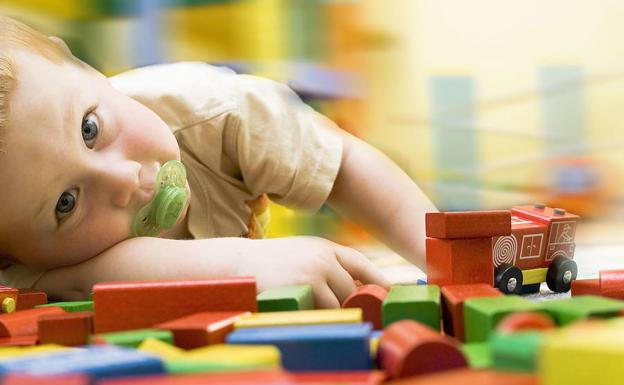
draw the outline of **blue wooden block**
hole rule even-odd
[[[425,279],[417,279],[417,283],[415,284],[420,285],[427,285],[427,280]]]
[[[91,376],[93,380],[114,377],[165,373],[164,365],[159,358],[134,349],[123,348],[115,346],[103,346],[57,351],[29,356],[21,356],[0,361],[0,378],[10,373],[19,373],[43,376],[66,374],[83,373]]]
[[[226,343],[243,344],[269,344],[277,346],[281,351],[283,369],[293,371],[327,371],[334,370],[338,371],[367,370],[371,369],[370,346],[369,341],[371,334],[372,326],[369,322],[358,324],[336,324],[272,327],[247,328],[239,329],[229,334],[226,339]]]

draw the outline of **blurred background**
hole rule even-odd
[[[576,238],[578,244],[619,244],[624,226],[624,186],[620,181],[624,164],[624,107],[624,2],[618,0],[546,1],[478,0],[464,1],[442,0],[229,0],[0,0],[0,13],[20,20],[48,34],[63,37],[76,55],[109,76],[134,67],[163,62],[197,60],[230,67],[240,73],[251,73],[288,83],[302,99],[352,133],[379,148],[403,168],[425,191],[441,210],[509,209],[513,205],[541,202],[582,215],[583,221]],[[372,238],[353,224],[338,218],[326,207],[315,216],[272,206],[271,235],[316,234],[348,244],[366,244]]]

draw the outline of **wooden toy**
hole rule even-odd
[[[551,317],[545,314],[536,312],[518,312],[507,315],[499,322],[496,329],[498,334],[508,334],[520,331],[536,330],[541,331],[551,329],[557,326]]]
[[[425,221],[426,223],[426,237],[445,239],[470,238],[483,238],[496,236],[511,235],[511,212],[508,210],[492,210],[490,211],[474,211],[446,212],[426,213]]]
[[[491,352],[493,368],[504,370],[531,372],[536,371],[537,360],[538,352],[542,345],[544,337],[542,333],[534,331],[526,331],[507,334],[496,333],[492,334],[489,341],[491,348]]]
[[[26,347],[36,345],[38,341],[38,335],[28,335],[26,336],[2,337],[0,337],[0,347]]]
[[[577,296],[565,299],[549,301],[544,301],[540,303],[540,308],[544,311],[551,315],[558,325],[566,325],[575,321],[591,317],[594,318],[608,318],[618,316],[620,312],[624,309],[624,301],[601,297],[588,295],[586,296]]]
[[[598,296],[601,295],[600,284],[600,279],[589,279],[577,280],[579,279],[572,281],[571,290],[571,296],[588,295],[594,295]]]
[[[93,301],[71,301],[67,302],[56,302],[34,306],[35,308],[51,306],[57,306],[63,308],[67,312],[76,312],[89,311],[93,311]]]
[[[389,292],[384,288],[380,286],[372,284],[359,286],[350,296],[346,298],[342,305],[342,308],[362,308],[363,320],[372,323],[374,329],[379,330],[383,328],[382,319],[382,304]]]
[[[234,311],[232,312],[206,312],[198,313],[159,324],[153,326],[156,328],[170,330],[173,334],[175,345],[184,349],[192,349],[201,347],[207,345],[216,344],[225,342],[225,336],[234,329],[234,322],[238,320],[243,316],[250,315],[249,312]]]
[[[147,338],[160,340],[173,345],[173,335],[171,331],[152,328],[148,328],[146,329],[139,329],[97,334],[91,337],[90,342],[93,344],[108,344],[131,348],[136,348]]]
[[[374,370],[372,371],[346,371],[340,372],[336,371],[332,372],[295,372],[290,374],[290,378],[293,383],[301,385],[308,385],[330,384],[335,385],[340,384],[347,385],[380,385],[385,381],[386,375],[382,371]]]
[[[179,358],[183,357],[185,350],[158,339],[152,338],[147,338],[139,345],[138,349],[145,352],[149,352],[155,354],[163,360],[168,361]]]
[[[393,379],[424,374],[467,366],[467,361],[456,342],[424,324],[409,320],[401,320],[392,324],[385,329],[379,343],[378,358],[379,366],[386,371],[389,378]]]
[[[259,370],[276,369],[280,368],[281,358],[280,350],[275,346],[266,344],[261,345],[216,344],[192,350],[184,353],[182,356],[174,358],[165,362],[167,372],[172,373],[188,373],[199,372],[228,371]]]
[[[536,375],[525,373],[517,373],[487,370],[457,369],[424,376],[418,376],[384,383],[387,385],[478,385],[539,385],[540,383]],[[550,385],[546,383],[542,385]]]
[[[100,381],[97,385],[196,385],[200,384],[205,385],[221,385],[225,384],[232,385],[269,385],[280,384],[287,385],[291,383],[289,374],[281,370],[263,370],[259,371],[251,370],[252,371],[216,373],[201,373],[172,376],[160,376],[132,377],[120,379],[109,379]]]
[[[501,320],[510,313],[521,311],[535,311],[539,310],[539,305],[533,302],[521,297],[513,295],[498,297],[491,297],[473,298],[465,300],[464,305],[464,318],[465,338],[466,342],[476,342],[485,341]]]
[[[93,331],[93,316],[92,312],[74,312],[70,313],[41,315],[38,319],[38,340],[40,344],[57,344],[69,346],[75,346],[84,345],[89,342],[89,336]]]
[[[603,270],[599,272],[600,295],[611,298],[618,299],[624,299],[624,270]]]
[[[35,307],[36,305],[47,304],[47,295],[45,292],[33,289],[19,289],[18,291],[16,309],[17,311],[31,309]]]
[[[121,282],[99,283],[94,286],[95,331],[99,333],[149,327],[159,323],[204,311],[246,311],[255,312],[257,308],[255,278],[245,277],[205,280],[171,281]]]
[[[458,284],[484,283],[494,285],[494,273],[492,265],[492,237],[485,238],[461,239],[448,239],[426,238],[427,283],[442,286]]]
[[[0,285],[0,311],[3,313],[10,313],[16,310],[16,307],[18,295],[18,289],[12,288],[6,286]]]
[[[272,288],[261,293],[257,296],[258,306],[258,312],[284,311],[311,310],[315,308],[311,285],[298,285],[295,286]]]
[[[385,300],[382,305],[383,317],[383,325],[386,327],[394,322],[405,319],[411,319],[425,324],[433,329],[440,330],[440,289],[434,285],[398,285],[392,287]]]
[[[244,328],[259,327],[278,326],[301,325],[333,324],[336,323],[358,323],[362,322],[362,310],[358,308],[350,308],[348,309],[328,309],[312,310],[257,313],[243,316],[234,323],[235,329]]]
[[[464,326],[464,311],[463,309],[465,300],[472,298],[483,297],[498,297],[503,295],[499,290],[488,284],[469,284],[467,285],[452,285],[446,286],[441,288],[442,300],[442,311],[443,325],[445,333],[453,336],[461,341],[465,341]]]
[[[268,344],[277,346],[281,350],[283,368],[290,371],[368,370],[371,366],[369,340],[371,329],[371,323],[337,324],[293,326],[237,329],[226,337],[227,343],[246,344]]]
[[[38,317],[43,315],[58,314],[63,314],[67,313],[60,307],[46,307],[48,308],[31,309],[4,314],[0,314],[0,337],[33,336],[37,336]]]
[[[489,342],[476,342],[474,343],[467,343],[462,345],[461,350],[464,354],[468,361],[469,367],[475,369],[481,369],[490,368],[492,365],[491,348]]]
[[[91,380],[87,375],[77,374],[44,377],[35,375],[17,374],[9,374],[3,378],[2,383],[4,385],[91,385]]]

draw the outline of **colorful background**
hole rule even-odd
[[[422,187],[440,209],[507,209],[514,205],[541,201],[584,216],[576,241],[582,244],[621,244],[624,211],[622,186],[624,98],[624,3],[618,0],[582,1],[492,0],[451,1],[381,0],[242,0],[220,1],[196,0],[0,0],[0,13],[16,18],[46,33],[64,38],[75,54],[109,76],[140,65],[193,59],[231,67],[240,72],[264,76],[288,83],[302,98],[346,129],[384,151]],[[273,206],[271,235],[316,234],[350,244],[365,244],[371,238],[357,226],[337,218],[327,207],[314,216]]]

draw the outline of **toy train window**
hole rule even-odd
[[[523,236],[521,252],[520,253],[520,259],[539,258],[542,249],[542,245],[544,234],[531,234]]]

